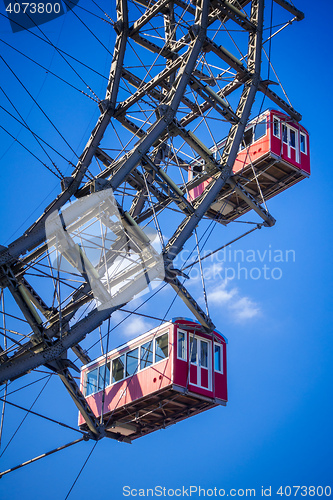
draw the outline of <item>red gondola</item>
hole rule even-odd
[[[103,412],[103,420],[108,430],[121,440],[134,439],[170,425],[218,405],[227,405],[227,389],[226,338],[217,331],[208,334],[198,323],[184,318],[175,318],[113,350],[81,368],[81,389],[95,415],[100,417]],[[82,430],[87,428],[84,420],[79,414],[79,424]]]
[[[267,110],[249,122],[245,129],[243,140],[232,171],[235,179],[253,196],[260,202],[269,199],[310,175],[309,134],[305,128],[280,111],[272,110]],[[212,206],[208,214],[209,216],[222,219],[227,222],[235,219],[251,209],[244,201],[240,200],[227,184],[221,192],[219,198]],[[205,165],[201,158],[196,160],[190,165],[188,180],[193,181],[195,175],[200,174],[207,178],[201,182],[197,181],[195,187],[189,191],[189,199],[192,201],[202,194],[210,179],[205,170]],[[210,149],[213,157],[218,161],[226,143],[226,139]]]

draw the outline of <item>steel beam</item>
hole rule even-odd
[[[252,107],[259,84],[260,78],[261,52],[263,18],[264,0],[256,0],[252,2],[251,17],[251,22],[255,24],[257,28],[255,32],[249,34],[248,65],[247,71],[251,74],[251,80],[249,85],[245,86],[237,108],[236,114],[240,121],[231,127],[223,153],[220,168],[220,172],[214,175],[204,194],[203,198],[196,203],[194,203],[195,211],[191,216],[185,218],[167,244],[164,251],[166,262],[173,260],[181,250],[188,239],[192,234],[199,222],[217,198],[220,191],[227,181],[231,174],[232,170]]]
[[[101,107],[102,111],[87,143],[71,176],[71,181],[68,186],[45,210],[42,216],[19,238],[12,243],[5,249],[0,251],[0,266],[6,263],[13,263],[20,255],[24,255],[27,251],[41,244],[45,239],[45,222],[47,218],[53,211],[58,210],[76,193],[100,143],[107,127],[113,114],[118,91],[125,52],[128,28],[127,13],[127,0],[117,0],[117,22],[114,29],[120,28],[118,34],[115,46],[107,89],[106,99]]]
[[[166,4],[168,4],[170,0],[158,0],[157,2],[153,3],[151,3],[149,8],[146,11],[139,19],[135,21],[133,25],[129,30],[129,36],[133,36],[155,16],[165,8]]]
[[[231,177],[228,180],[228,184],[231,186],[238,196],[246,202],[249,206],[251,208],[264,220],[264,225],[268,227],[272,227],[276,222],[276,221],[268,211],[261,206],[245,187],[238,183]]]
[[[283,7],[284,9],[288,11],[296,17],[298,21],[303,20],[304,18],[304,13],[296,8],[296,7],[286,0],[274,0],[275,2],[276,3]]]
[[[104,427],[100,425],[99,420],[95,416],[88,403],[86,399],[80,390],[75,380],[71,374],[63,359],[59,359],[54,362],[54,368],[67,390],[75,404],[80,412],[86,423],[90,432],[92,438],[97,440],[104,436],[103,435]]]
[[[212,332],[215,328],[214,324],[208,315],[204,313],[204,312],[196,301],[185,287],[176,276],[172,272],[172,268],[165,278],[165,281],[170,284],[177,294],[183,301],[187,306],[191,312],[196,318],[204,328],[208,332]]]
[[[240,10],[233,4],[225,0],[218,0],[212,3],[220,10],[222,15],[226,18],[228,18],[232,20],[244,29],[250,31],[257,29],[251,22],[248,18],[246,14]]]
[[[63,353],[71,347],[83,363],[88,359],[78,344],[86,335],[100,325],[124,304],[102,310],[96,309],[70,327],[69,321],[80,306],[93,299],[90,285],[85,283],[69,296],[67,304],[62,310],[62,335],[59,339],[60,316],[48,307],[29,284],[23,281],[26,266],[47,251],[44,221],[54,210],[58,210],[73,196],[80,197],[111,186],[115,191],[126,182],[137,191],[137,198],[130,212],[139,222],[173,202],[187,215],[168,242],[164,252],[165,265],[167,270],[166,281],[173,287],[201,324],[209,331],[215,327],[177,277],[177,271],[173,270],[172,262],[210,208],[228,182],[241,198],[262,217],[270,227],[275,221],[240,183],[236,183],[230,176],[250,113],[256,92],[261,91],[295,119],[299,119],[300,115],[268,88],[268,83],[260,80],[260,70],[264,0],[253,0],[250,19],[238,9],[247,4],[249,0],[196,0],[195,8],[180,0],[158,0],[154,5],[148,0],[138,0],[148,10],[128,29],[127,0],[117,0],[117,21],[114,27],[117,34],[105,98],[99,105],[101,114],[72,175],[63,182],[63,192],[46,208],[44,213],[25,233],[7,248],[0,248],[0,264],[10,263],[16,281],[10,284],[11,290],[24,315],[35,314],[16,287],[21,283],[33,307],[37,307],[50,323],[39,339],[32,337],[32,341],[21,346],[11,358],[0,354],[0,383],[24,374],[42,364],[58,366],[59,374],[79,409],[83,411],[90,431],[97,438],[103,434],[83,401],[84,397],[73,384],[66,362],[59,365]],[[156,155],[162,146],[169,153],[171,149],[166,142],[175,131],[205,160],[211,171],[179,187],[161,167]],[[191,131],[183,128],[190,122],[213,107],[232,124],[220,163],[216,162],[210,151]],[[249,32],[247,63],[242,62],[207,37],[207,27],[217,20],[232,19]],[[166,58],[165,69],[146,83],[123,67],[128,36],[149,50]],[[216,93],[205,82],[206,76],[195,70],[199,56],[205,51],[212,52],[238,72],[235,80]],[[98,147],[111,118],[116,119],[139,139],[131,150],[116,162]],[[147,129],[137,127],[126,115],[127,110],[149,94],[152,103],[157,102],[156,121]],[[158,12],[163,16],[166,42],[162,49],[141,36],[140,31]],[[174,28],[175,24],[174,5],[178,5],[195,15],[194,23],[180,40],[176,39]],[[84,175],[94,156],[102,160],[105,168],[94,180],[81,187]],[[116,106],[121,77],[137,88],[130,97]],[[191,204],[185,197],[186,191],[210,178],[210,182],[204,193]],[[228,107],[222,98],[243,85],[242,94],[235,112]],[[92,217],[92,212],[76,215],[73,207],[73,228]],[[199,106],[192,102],[185,94],[190,88],[206,101]],[[180,122],[175,122],[181,101],[191,110]],[[119,240],[107,253],[107,263],[111,262],[124,241]],[[148,194],[156,199],[153,209],[144,210]],[[289,3],[284,0],[275,0],[281,5],[291,12]],[[28,321],[36,335],[36,326],[29,315]],[[15,260],[28,251],[30,255],[20,261]],[[174,153],[174,163],[184,162]],[[143,175],[137,168],[140,164],[147,172]],[[127,276],[125,271],[119,280]]]
[[[180,209],[186,213],[193,213],[194,209],[184,196],[183,192],[172,180],[163,169],[159,167],[145,154],[143,157],[143,166],[146,170],[150,172],[153,181],[155,181],[166,193],[167,197],[172,199],[169,201],[174,201],[178,205]]]
[[[110,181],[105,184],[105,188],[109,186],[114,189],[118,188],[140,162],[143,156],[164,132],[174,118],[183,95],[203,44],[206,37],[206,33],[209,5],[209,0],[198,0],[196,7],[195,23],[193,29],[193,39],[188,50],[182,59],[177,78],[165,99],[164,108],[160,110],[160,117],[147,133],[137,144],[129,155],[122,160],[121,165],[112,176]],[[65,324],[62,337],[55,341],[48,347],[41,352],[31,354],[27,352],[22,355],[19,360],[13,359],[4,363],[0,367],[0,382],[19,376],[40,365],[56,359],[65,351],[79,343],[87,333],[99,326],[115,311],[125,304],[100,310],[96,309],[70,328]],[[100,142],[98,142],[93,152],[95,152]],[[121,57],[116,49],[117,57]],[[111,113],[111,110],[104,113]]]

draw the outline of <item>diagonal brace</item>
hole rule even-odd
[[[257,201],[241,184],[237,183],[234,179],[230,177],[227,182],[234,190],[238,196],[246,202],[255,212],[259,214],[264,221],[264,225],[267,227],[272,227],[276,221],[269,212],[260,205]]]
[[[186,288],[174,274],[178,271],[173,269],[169,269],[169,272],[166,274],[165,281],[171,285],[173,289],[177,292],[177,295],[181,298],[192,313],[205,329],[209,332],[214,331],[215,327],[212,321],[208,315],[203,311],[199,305]]]

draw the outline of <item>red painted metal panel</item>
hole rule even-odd
[[[114,409],[148,395],[162,388],[169,386],[172,382],[171,377],[172,353],[170,357],[164,360],[147,368],[128,378],[119,382],[113,384],[105,389],[104,407],[103,414],[110,413]],[[100,416],[102,409],[103,390],[86,398],[93,411],[96,416]],[[84,422],[80,414],[79,425],[83,424]]]
[[[195,384],[197,384],[197,366],[192,364],[190,366],[190,383]]]
[[[187,343],[188,351],[187,355],[189,360],[189,350],[190,346],[189,339],[189,335],[194,333],[201,338],[211,341],[211,368],[214,378],[211,382],[212,387],[210,391],[207,389],[209,385],[208,376],[213,375],[203,368],[199,368],[201,375],[201,385],[206,387],[199,387],[196,385],[198,381],[197,374],[198,369],[197,365],[191,364],[190,367],[190,380],[187,388],[192,392],[201,395],[209,397],[217,397],[226,401],[227,401],[227,375],[226,352],[226,343],[224,338],[216,332],[214,332],[215,340],[218,339],[221,344],[223,351],[222,359],[223,361],[223,374],[214,374],[214,344],[212,335],[204,332],[197,333],[196,328],[198,324],[185,319],[179,320],[177,322],[181,330],[183,325],[185,324],[188,332],[188,341]],[[174,380],[176,384],[186,387],[188,372],[188,363],[177,359],[176,354],[176,324],[175,326],[175,341],[174,348],[175,352],[174,357],[175,366],[174,371],[175,375]],[[215,375],[219,375],[216,380]],[[191,325],[193,325],[193,330],[191,329]]]
[[[223,374],[216,372],[215,373],[215,391],[214,396],[218,398],[226,401],[228,400],[227,389],[227,378],[225,372]]]
[[[228,400],[227,387],[227,362],[226,349],[226,345],[223,341],[222,343],[216,343],[221,347],[222,353],[221,351],[222,363],[222,373],[214,370],[214,395],[218,398],[226,401]]]
[[[272,110],[262,114],[266,114],[267,122],[267,130],[266,135],[260,138],[245,149],[241,150],[238,154],[232,172],[235,173],[241,173],[242,170],[256,163],[267,154],[271,152],[280,157],[286,162],[309,175],[310,173],[310,162],[309,135],[306,129],[300,124],[291,121],[290,117],[276,110]],[[289,148],[286,144],[282,143],[282,130],[280,130],[280,138],[274,136],[273,131],[273,116],[278,117],[282,123],[289,125],[296,130],[297,140],[296,139],[297,154],[295,149]],[[192,201],[202,194],[204,190],[211,180],[209,178],[198,186],[189,191],[189,200]],[[300,152],[300,135],[301,132],[306,136],[306,153]],[[192,171],[189,169],[189,180],[192,180]],[[216,149],[212,148],[213,152]]]
[[[186,388],[188,375],[188,364],[187,360],[178,359],[177,356],[177,337],[178,325],[181,329],[181,323],[175,323],[173,330],[173,360],[174,364],[173,369],[173,382],[177,385]],[[187,351],[188,349],[188,341],[187,343]],[[187,353],[187,358],[188,360],[188,351]]]
[[[259,139],[246,149],[243,150],[238,153],[233,169],[233,173],[239,173],[246,167],[252,164],[254,164],[267,153],[269,152],[269,133],[264,137]]]
[[[266,135],[260,138],[254,142],[250,146],[246,148],[241,150],[238,154],[233,168],[233,173],[240,173],[240,171],[248,166],[257,162],[261,158],[269,152],[270,148],[269,120],[269,114],[267,117],[267,122]]]
[[[309,134],[305,128],[298,123],[291,121],[290,117],[276,110],[271,110],[270,114],[271,128],[271,151],[293,166],[303,171],[309,175],[310,173],[310,153]],[[296,145],[298,153],[292,148],[290,148],[290,155],[288,149],[288,145],[282,141],[282,129],[280,132],[280,138],[275,137],[273,133],[273,117],[275,116],[280,119],[281,123],[291,127],[297,131]],[[300,150],[300,133],[304,134],[306,138],[306,153],[302,153]]]
[[[207,180],[201,183],[200,185],[189,191],[189,200],[192,201],[202,194],[202,193],[206,187],[209,183],[211,179],[207,179]]]
[[[203,369],[205,368],[200,368],[201,372],[201,386],[208,389],[209,387],[209,375],[211,370]]]
[[[105,389],[104,402],[103,401],[103,390],[87,397],[87,401],[96,416],[101,416],[103,406],[103,414],[108,414],[114,410],[138,400],[174,384],[188,389],[192,392],[202,396],[215,397],[227,401],[226,352],[226,346],[225,339],[217,333],[213,333],[221,342],[223,346],[223,375],[215,372],[211,390],[205,389],[209,386],[208,371],[201,368],[201,385],[206,387],[199,387],[195,385],[198,379],[197,374],[198,366],[190,364],[190,382],[188,385],[189,351],[189,335],[194,333],[200,337],[211,341],[212,350],[211,354],[212,358],[211,369],[213,369],[214,343],[212,339],[212,334],[207,334],[203,332],[197,333],[198,324],[189,320],[177,319],[169,328],[169,357],[144,369],[139,371],[134,375],[111,385]],[[177,359],[177,328],[185,329],[185,324],[187,333],[187,361]],[[139,343],[134,341],[128,346],[122,347],[112,353],[111,359],[115,358],[126,351],[135,348]],[[100,364],[105,363],[105,360],[102,359],[84,369],[81,374],[81,390],[83,390],[83,384],[85,373]],[[141,344],[154,337],[153,333],[140,340]],[[167,325],[159,330],[158,336],[166,331]],[[84,425],[84,420],[79,414],[79,425]]]
[[[190,391],[199,395],[205,396],[210,398],[215,397],[215,396],[214,392],[209,390],[202,387],[199,387],[195,385],[189,384],[188,387],[189,391]]]
[[[175,353],[174,362],[174,372],[173,381],[175,384],[185,388],[187,383],[188,371],[188,362],[183,360],[177,359],[176,355]]]

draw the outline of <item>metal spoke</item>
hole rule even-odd
[[[214,325],[209,313],[197,227],[205,219],[210,219],[216,231],[251,209],[264,220],[258,227],[274,225],[275,220],[269,213],[266,203],[268,179],[273,185],[285,181],[274,177],[266,164],[259,169],[251,160],[244,178],[244,171],[232,174],[247,123],[253,115],[255,97],[259,91],[297,121],[302,117],[293,108],[268,56],[268,64],[281,88],[282,97],[270,89],[271,81],[261,73],[262,46],[303,14],[285,0],[274,1],[295,17],[272,33],[272,22],[268,39],[263,41],[264,0],[198,0],[194,2],[159,0],[116,0],[116,22],[93,0],[96,7],[103,12],[114,37],[110,47],[97,40],[104,50],[113,54],[103,100],[98,100],[99,117],[69,177],[61,176],[61,191],[40,216],[22,235],[6,247],[0,247],[0,286],[8,289],[14,307],[5,309],[3,289],[1,293],[4,347],[0,351],[0,383],[4,384],[44,365],[58,375],[87,422],[90,437],[97,440],[105,435],[69,370],[77,368],[67,356],[70,348],[83,364],[90,360],[79,344],[88,335],[94,332],[104,356],[102,325],[108,321],[108,348],[111,315],[121,309],[138,294],[147,290],[154,278],[167,282],[208,332]],[[194,240],[201,273],[205,313],[181,281],[182,271],[174,268],[173,263],[185,246],[193,245]],[[42,148],[48,143],[32,132],[20,113],[19,123],[23,124]],[[155,250],[148,236],[150,230],[158,234],[162,251]],[[56,47],[46,40],[68,64],[69,55]],[[96,39],[94,31],[75,13],[83,27]],[[0,440],[5,411],[3,407],[0,423]],[[91,19],[102,17],[91,11],[87,11]],[[229,208],[233,211],[229,218],[225,215]],[[191,194],[200,187],[200,195]],[[226,49],[231,45],[235,54]]]

